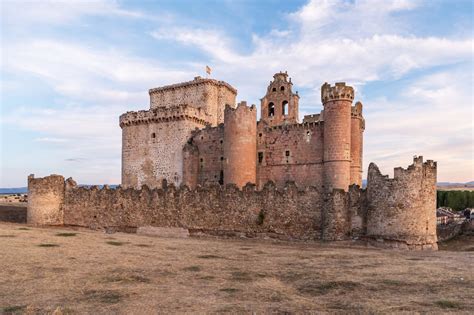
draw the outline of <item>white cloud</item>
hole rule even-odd
[[[103,50],[57,40],[48,40],[37,39],[26,42],[17,42],[11,43],[5,47],[3,68],[7,71],[37,76],[49,84],[58,94],[75,100],[96,102],[118,102],[122,104],[127,103],[146,102],[146,92],[148,88],[164,84],[168,84],[188,79],[192,74],[187,71],[170,69],[153,60],[135,57],[116,49],[109,49]]]
[[[365,170],[371,161],[375,161],[384,173],[393,175],[393,167],[400,166],[400,161],[409,161],[408,157],[421,154],[428,159],[433,159],[439,162],[438,177],[442,182],[446,180],[464,182],[472,180],[474,176],[474,166],[472,162],[474,158],[474,127],[472,123],[474,116],[472,105],[473,100],[471,87],[473,83],[472,76],[459,68],[437,72],[421,77],[399,95],[386,95],[391,99],[368,99],[365,107],[367,126],[365,134]]]
[[[77,21],[84,16],[114,16],[134,18],[144,18],[148,15],[138,11],[126,10],[119,6],[118,2],[114,0],[96,0],[92,1],[74,0],[53,0],[31,1],[23,1],[7,0],[2,2],[2,18],[7,26],[23,27],[26,25],[48,24],[49,25],[70,23]]]

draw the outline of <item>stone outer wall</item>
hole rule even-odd
[[[52,175],[42,178],[34,178],[34,174],[28,177],[28,195],[27,218],[27,223],[37,225],[64,225],[63,214],[64,209],[65,185],[64,177],[60,175]]]
[[[396,247],[404,247],[420,249],[426,249],[437,248],[436,219],[436,173],[437,169],[436,162],[429,160],[423,164],[423,157],[414,157],[414,163],[405,169],[395,167],[394,178],[390,179],[386,176],[382,175],[375,164],[370,164],[368,173],[367,196],[368,207],[367,222],[367,235],[375,240],[379,239]]]
[[[257,147],[256,142],[256,105],[248,107],[245,102],[240,102],[236,109],[227,106],[225,110],[224,133],[224,184],[235,184],[239,188],[249,183],[256,184],[256,161],[257,155],[256,151]]]
[[[64,224],[88,227],[96,229],[114,227],[120,229],[144,226],[169,227],[178,227],[207,232],[227,232],[242,233],[252,237],[259,233],[276,235],[276,237],[302,239],[319,239],[320,218],[321,214],[320,192],[312,188],[299,192],[295,185],[290,184],[283,190],[277,190],[274,185],[269,184],[262,191],[256,191],[254,185],[247,185],[240,191],[235,185],[229,185],[224,188],[219,185],[211,185],[191,191],[186,187],[177,188],[173,185],[166,186],[162,189],[149,189],[145,186],[140,190],[117,188],[119,189],[70,187],[65,191]]]
[[[260,189],[267,181],[273,181],[280,188],[284,186],[287,181],[293,181],[300,187],[313,186],[318,187],[322,187],[323,157],[323,129],[321,123],[315,123],[284,125],[269,127],[260,122],[257,127],[257,157],[259,154],[263,160],[257,159],[257,185]]]
[[[164,181],[161,189],[151,189],[144,185],[141,189],[124,188],[110,189],[106,184],[102,189],[78,187],[72,179],[65,180],[62,176],[54,175],[40,179],[29,178],[28,222],[35,224],[61,224],[87,227],[97,229],[133,230],[146,226],[182,228],[206,233],[254,236],[264,235],[285,239],[320,239],[328,241],[355,239],[367,240],[376,245],[404,249],[437,250],[435,201],[436,163],[429,161],[423,164],[421,156],[407,169],[396,168],[394,180],[381,175],[373,163],[370,167],[367,191],[353,184],[347,192],[339,188],[329,193],[320,188],[311,187],[299,190],[294,182],[289,182],[280,190],[272,182],[268,182],[261,190],[257,190],[255,185],[247,184],[241,189],[232,184],[223,186],[214,183],[191,190],[185,186],[176,187]]]

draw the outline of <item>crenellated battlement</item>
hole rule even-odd
[[[253,103],[251,106],[248,106],[246,101],[242,101],[238,103],[236,108],[231,107],[230,105],[226,105],[225,110],[225,115],[236,112],[244,112],[242,111],[249,112],[256,112],[256,107]]]
[[[303,118],[303,123],[316,123],[322,121],[323,121],[323,112],[319,113],[321,114],[317,114],[305,115]]]
[[[321,100],[323,104],[330,101],[337,100],[347,100],[352,101],[354,98],[354,89],[350,86],[346,86],[346,83],[344,82],[335,83],[335,86],[332,86],[326,82],[322,85],[321,90]]]
[[[121,115],[119,120],[121,129],[122,127],[131,125],[144,124],[152,122],[172,121],[183,120],[191,120],[204,125],[209,125],[209,116],[203,109],[192,107],[186,104],[183,104],[178,106],[164,107],[158,107],[150,110],[132,111]]]
[[[232,93],[237,94],[237,90],[229,84],[227,82],[208,78],[204,78],[197,76],[192,81],[188,81],[170,85],[149,89],[149,94],[160,93],[167,91],[190,87],[193,86],[208,84],[220,87],[225,87],[231,91]]]
[[[351,117],[358,117],[362,118],[363,110],[363,106],[361,102],[359,100],[355,105],[351,107]]]

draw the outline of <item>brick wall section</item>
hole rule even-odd
[[[354,97],[354,93],[353,88],[345,85],[345,83],[337,83],[332,87],[326,83],[321,87],[321,98],[324,108],[324,186],[327,191],[332,191],[332,189],[343,189],[347,191],[350,183],[351,145],[351,104]]]
[[[397,247],[405,247],[417,249],[429,249],[437,247],[436,226],[436,163],[430,160],[424,163],[422,157],[414,157],[414,163],[406,169],[396,168],[394,178],[390,179],[386,176],[382,175],[375,164],[370,164],[368,173],[367,196],[368,207],[367,222],[367,235],[375,239],[384,239],[386,243],[391,243]]]
[[[209,127],[194,132],[191,139],[192,144],[197,148],[198,170],[194,175],[197,179],[197,184],[204,185],[207,183],[224,183],[220,181],[224,171],[224,124],[221,124],[216,127]]]
[[[323,155],[323,132],[322,123],[312,123],[284,125],[269,127],[264,122],[259,122],[257,129],[257,156],[260,154],[261,161],[257,158],[257,185],[261,188],[268,181],[273,181],[280,188],[284,186],[287,181],[294,181],[300,187],[313,186],[318,187],[322,187]]]
[[[232,183],[236,185],[240,188],[248,183],[256,184],[256,164],[257,155],[256,151],[257,147],[256,142],[256,105],[248,107],[245,102],[240,102],[236,109],[227,106],[225,110],[224,135],[224,184]]]
[[[64,223],[63,218],[63,209],[65,189],[65,184],[64,177],[60,175],[52,175],[42,178],[34,178],[34,174],[28,177],[28,195],[27,218],[27,223],[37,225],[61,225]]]

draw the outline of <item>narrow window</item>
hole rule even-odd
[[[199,138],[202,140],[205,138],[202,136]]]
[[[288,100],[287,102],[286,100],[282,102],[282,115],[284,115],[284,116],[288,114]]]
[[[280,90],[283,91],[285,90],[284,86],[281,86]]]
[[[286,151],[285,153],[286,157],[289,157],[290,155],[290,151]]]
[[[262,133],[259,133],[259,137],[262,137]]]
[[[258,152],[258,163],[261,164],[263,160],[263,152]]]
[[[275,87],[271,90],[274,92],[276,92],[276,88]]]
[[[156,138],[156,133],[152,133],[151,136],[151,138]]]
[[[222,170],[220,171],[219,184],[222,185],[224,184],[224,171]]]
[[[224,159],[224,157],[220,157],[220,160],[223,161]]]
[[[268,105],[268,115],[269,117],[273,117],[275,113],[275,107],[273,102],[270,102]]]

